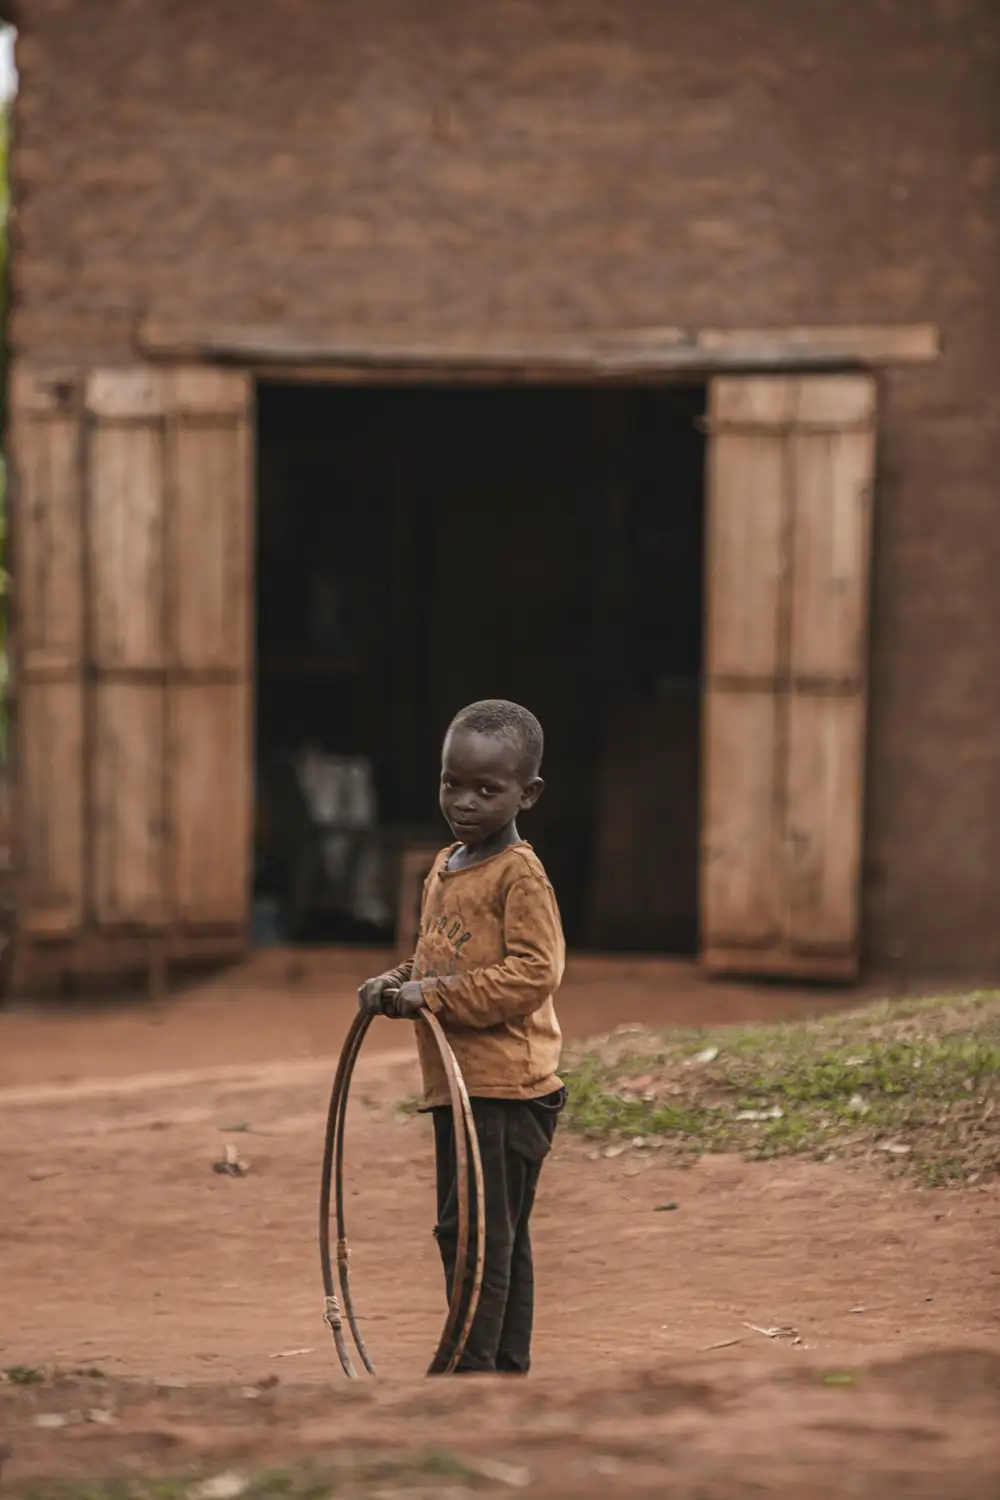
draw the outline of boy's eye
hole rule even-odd
[[[492,788],[485,786],[481,786],[478,790],[480,796],[484,797],[491,797],[494,793]]]

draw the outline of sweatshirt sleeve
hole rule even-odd
[[[539,1009],[558,987],[562,977],[565,957],[563,933],[554,897],[545,879],[533,874],[521,877],[509,887],[505,903],[504,924],[505,957],[497,964],[452,976],[425,979],[421,985],[428,1009],[470,1029],[485,1029],[528,1015]]]

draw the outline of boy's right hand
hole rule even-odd
[[[392,975],[381,975],[367,981],[358,988],[359,1009],[369,1016],[392,1015],[391,1002],[399,987],[398,982]]]

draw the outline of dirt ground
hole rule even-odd
[[[661,1158],[597,1157],[590,1142],[563,1135],[543,1178],[535,1234],[540,1286],[535,1373],[530,1382],[480,1382],[474,1407],[463,1382],[420,1379],[440,1328],[444,1293],[432,1237],[432,1165],[426,1120],[401,1115],[395,1104],[416,1087],[407,1038],[400,1027],[380,1022],[357,1076],[348,1142],[353,1283],[367,1341],[385,1381],[352,1388],[342,1378],[322,1316],[315,1215],[324,1115],[334,1056],[350,1010],[357,955],[327,956],[290,981],[287,956],[268,955],[251,975],[202,987],[151,1014],[135,1007],[0,1015],[0,1368],[99,1369],[106,1378],[0,1386],[3,1481],[202,1469],[390,1447],[493,1457],[484,1485],[552,1496],[615,1493],[995,1496],[1000,1478],[1000,1193],[988,1184],[960,1192],[924,1190],[869,1166],[705,1158],[684,1170]],[[587,1034],[632,1021],[748,1020],[847,1003],[843,998],[703,984],[681,966],[578,964],[561,1007],[570,1034]],[[250,1166],[242,1179],[212,1172],[230,1142]]]
[[[175,992],[166,1001],[152,1005],[127,997],[112,1002],[79,1000],[58,1009],[48,1005],[0,1010],[0,1088],[79,1078],[117,1077],[150,1071],[235,1065],[335,1055],[356,1008],[356,989],[360,980],[393,964],[391,952],[348,948],[260,950],[244,967]],[[869,991],[805,990],[785,985],[708,983],[692,963],[668,959],[587,956],[571,958],[559,999],[560,1018],[567,1038],[587,1037],[625,1023],[692,1025],[793,1018],[856,1005],[864,993],[885,994],[876,983]],[[366,1044],[367,1052],[399,1048],[399,1035],[389,1026],[375,1029]]]

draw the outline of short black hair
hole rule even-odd
[[[457,729],[504,738],[512,742],[519,752],[521,773],[527,781],[539,775],[544,749],[544,736],[540,722],[529,710],[509,700],[487,699],[470,704],[456,714],[448,729],[449,735]]]

